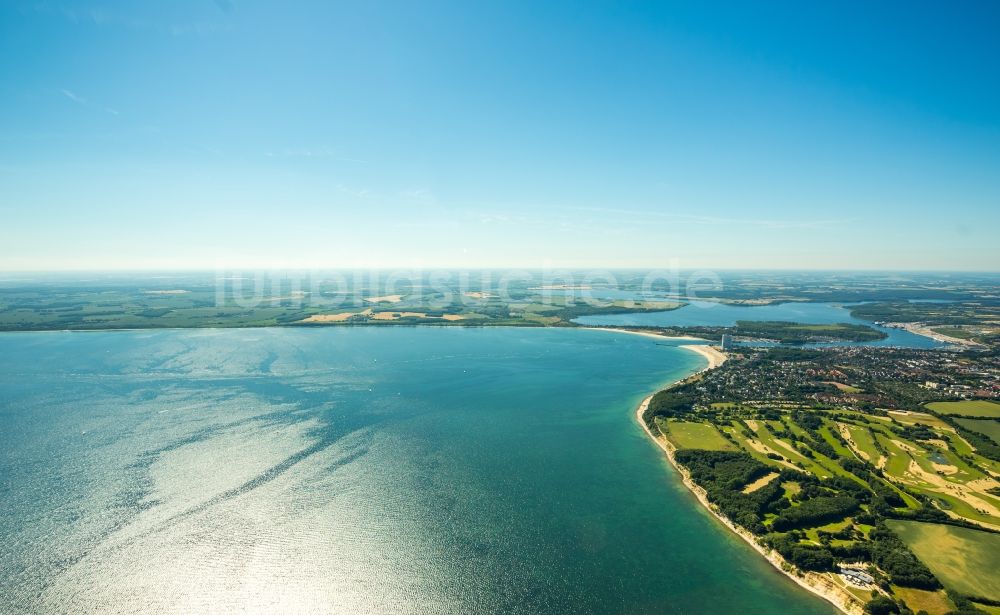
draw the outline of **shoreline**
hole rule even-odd
[[[827,601],[847,615],[862,615],[863,605],[860,600],[843,588],[839,587],[829,578],[822,574],[808,571],[797,574],[792,572],[792,567],[778,553],[759,544],[750,532],[737,526],[709,502],[706,491],[692,480],[687,469],[676,461],[674,456],[675,448],[666,438],[657,438],[643,419],[643,415],[656,392],[645,397],[636,409],[634,417],[649,439],[662,450],[673,468],[677,471],[683,484],[695,497],[702,506],[723,525],[746,542],[777,570],[802,588]],[[727,358],[725,354],[710,346],[694,345],[682,345],[681,348],[699,354],[708,361],[708,366],[686,377],[671,383],[659,390],[666,390],[697,375],[715,368],[724,363]]]
[[[617,327],[607,327],[585,326],[577,328],[596,331],[604,331],[624,333],[659,339],[690,341],[700,341],[709,342],[706,339],[692,336],[672,336],[664,335],[650,331]]]
[[[708,366],[695,373],[701,373],[705,371],[713,369],[722,365],[728,360],[728,356],[723,352],[710,345],[704,345],[687,344],[678,346],[700,355],[708,361]]]
[[[898,328],[914,334],[929,338],[942,343],[968,348],[985,348],[982,344],[971,340],[953,337],[933,331],[932,328],[921,323],[891,323],[890,328]]]

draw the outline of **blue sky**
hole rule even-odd
[[[814,3],[266,2],[259,1],[77,2],[10,0],[0,10],[0,269],[211,268],[219,266],[290,267],[697,267],[1000,270],[1000,3]]]

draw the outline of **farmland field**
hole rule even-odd
[[[994,402],[982,400],[965,400],[967,401],[947,402],[934,402],[927,404],[928,408],[942,414],[992,418],[1000,418],[1000,405]]]
[[[672,421],[659,422],[661,430],[678,449],[727,450],[735,450],[734,446],[720,434],[716,427],[711,424],[707,423]]]
[[[960,418],[955,421],[966,429],[986,435],[995,442],[1000,443],[1000,421],[982,420]]]
[[[946,586],[963,594],[1000,600],[1000,535],[986,532],[953,526],[908,521],[888,520],[887,524],[931,570]]]
[[[904,601],[907,606],[914,612],[926,611],[930,615],[943,615],[948,612],[954,610],[954,606],[950,601],[944,591],[932,591],[910,588],[893,586],[893,593]]]

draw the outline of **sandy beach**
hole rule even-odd
[[[663,451],[671,464],[681,476],[683,484],[692,492],[700,504],[732,532],[739,536],[760,554],[778,570],[803,588],[826,600],[848,615],[860,615],[864,612],[862,602],[834,580],[832,574],[821,574],[813,572],[792,572],[793,568],[778,553],[759,544],[755,536],[748,531],[734,524],[708,501],[707,493],[692,480],[687,469],[676,462],[674,455],[675,450],[672,444],[665,438],[655,436],[642,417],[654,395],[648,395],[638,406],[635,413],[635,418],[651,441]],[[700,354],[709,361],[709,365],[698,373],[716,368],[727,359],[725,354],[710,346],[696,345],[685,345],[681,348]],[[664,388],[669,388],[687,379],[685,378]]]
[[[650,331],[624,328],[608,327],[583,327],[589,330],[606,331],[631,334],[660,339],[692,341],[709,341],[701,338],[690,336],[672,336],[664,335]]]
[[[703,371],[713,369],[722,365],[728,359],[727,355],[711,345],[699,345],[687,344],[680,347],[698,354],[704,357],[709,363],[707,367]]]

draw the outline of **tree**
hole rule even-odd
[[[864,605],[864,612],[869,615],[888,615],[900,613],[899,605],[893,600],[883,595],[879,595]]]

